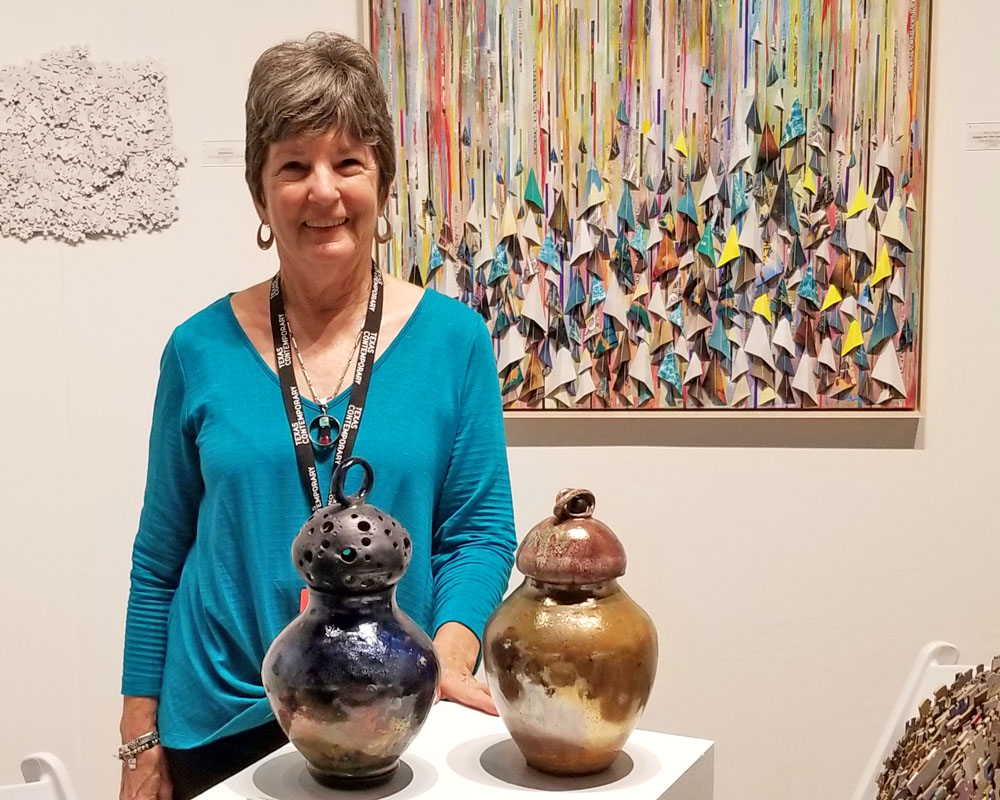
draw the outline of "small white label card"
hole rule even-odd
[[[967,123],[966,150],[993,150],[1000,149],[1000,122],[978,122],[974,123]]]
[[[244,140],[204,140],[202,144],[202,166],[242,166],[244,162]]]

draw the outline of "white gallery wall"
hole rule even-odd
[[[995,354],[1000,153],[965,151],[965,123],[1000,120],[1000,55],[994,43],[991,0],[939,4],[933,23],[923,404],[926,416],[908,447],[829,446],[890,439],[880,424],[840,423],[791,447],[803,425],[770,426],[762,434],[751,422],[584,424],[577,429],[514,426],[510,459],[519,534],[548,513],[558,487],[588,486],[598,494],[598,514],[620,534],[631,558],[624,585],[652,614],[660,631],[661,667],[643,726],[716,739],[717,798],[842,798],[852,790],[913,657],[927,639],[946,638],[974,664],[1000,652],[1000,583],[997,579],[1000,428],[995,407],[1000,388]],[[20,756],[44,748],[64,757],[85,799],[117,797],[117,732],[121,644],[131,545],[144,483],[146,439],[160,351],[173,326],[227,291],[261,280],[275,269],[273,254],[259,254],[254,244],[255,220],[239,167],[201,167],[201,141],[242,138],[242,101],[252,60],[268,44],[322,27],[357,34],[361,20],[355,2],[305,0],[284,15],[282,6],[253,0],[146,5],[122,0],[55,1],[47,12],[23,3],[0,25],[0,62],[17,63],[64,45],[86,44],[95,60],[160,59],[165,69],[177,145],[188,157],[178,192],[181,220],[164,232],[73,245],[0,239],[0,372],[0,784],[17,781]]]

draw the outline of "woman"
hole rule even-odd
[[[297,612],[301,585],[290,560],[290,541],[329,485],[334,463],[345,448],[371,462],[377,476],[369,501],[388,510],[409,529],[414,545],[413,559],[396,593],[401,608],[432,636],[442,665],[441,697],[495,714],[487,689],[473,679],[482,627],[507,585],[515,544],[500,402],[491,342],[478,315],[453,300],[380,274],[372,265],[371,252],[396,168],[385,92],[372,56],[356,42],[333,33],[269,48],[254,66],[247,98],[246,177],[260,221],[258,245],[278,251],[278,277],[219,300],[178,327],[166,345],[154,409],[146,493],[134,550],[123,669],[123,799],[185,800],[284,743],[261,688],[260,663],[271,641]],[[364,410],[352,449],[348,430],[337,432],[350,404]],[[303,448],[315,458],[320,496],[296,458]]]

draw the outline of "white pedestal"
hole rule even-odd
[[[710,800],[713,796],[713,743],[707,740],[636,730],[627,743],[623,754],[605,773],[577,778],[555,778],[528,768],[500,720],[444,701],[434,707],[423,729],[403,755],[397,775],[385,786],[344,792],[322,787],[307,774],[304,760],[290,744],[199,796],[200,800],[359,800],[427,798],[474,798],[482,800],[528,794],[541,798],[563,798],[578,791],[612,800]]]

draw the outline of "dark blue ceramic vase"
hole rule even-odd
[[[334,473],[334,495],[338,506],[327,506],[314,513],[296,536],[291,550],[295,566],[310,588],[307,608],[275,638],[263,661],[262,674],[264,689],[280,726],[307,761],[310,773],[322,784],[341,787],[370,785],[389,780],[398,768],[399,757],[422,726],[433,703],[439,678],[439,665],[429,637],[396,606],[395,586],[409,563],[412,547],[407,530],[384,511],[362,502],[374,481],[371,466],[360,458],[347,459]],[[344,480],[349,469],[357,464],[364,469],[364,480],[357,494],[344,496]]]

